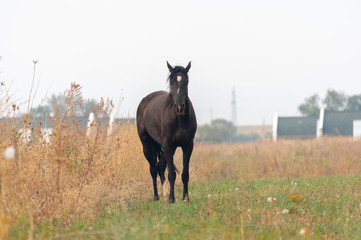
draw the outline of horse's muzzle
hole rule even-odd
[[[178,114],[182,114],[184,111],[184,104],[179,104],[181,105],[175,104],[176,110]]]

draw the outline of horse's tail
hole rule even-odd
[[[160,144],[154,141],[156,156],[158,159],[158,161],[161,161],[162,155],[163,157],[164,150],[163,146]]]
[[[179,175],[179,171],[173,161],[172,163],[174,168],[177,174],[178,173]]]
[[[160,144],[156,142],[155,143],[155,147],[156,155],[158,159],[158,161],[161,161],[162,157],[164,153],[164,147]],[[173,162],[173,166],[177,174],[178,173],[179,175],[179,171]],[[166,162],[165,164],[167,164]]]

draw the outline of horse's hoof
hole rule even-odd
[[[158,201],[159,199],[159,197],[158,196],[154,196],[154,201]]]
[[[169,199],[169,203],[172,204],[176,203],[175,202],[175,200],[173,199]]]
[[[187,202],[191,202],[190,201],[189,197],[185,197],[187,198],[183,198],[183,201]]]
[[[189,202],[190,200],[188,194],[185,194],[185,196],[183,196],[183,201],[185,201]]]

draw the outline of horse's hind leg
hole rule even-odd
[[[176,170],[173,161],[173,157],[175,150],[175,148],[173,147],[165,147],[164,152],[164,158],[167,162],[168,170],[168,178],[170,186],[169,199],[169,203],[174,203],[175,201],[174,190],[174,186],[176,178]]]
[[[164,155],[159,159],[159,162],[157,164],[157,168],[158,174],[160,178],[163,190],[163,197],[167,197],[169,193],[168,193],[165,182],[165,173],[166,163]]]
[[[183,155],[183,169],[182,173],[183,191],[183,200],[185,200],[189,201],[188,189],[189,173],[189,167],[190,157],[192,153],[193,149],[193,141],[192,143],[184,147],[182,147]]]
[[[164,161],[164,157],[163,157],[161,158],[160,158],[158,163],[157,164],[157,168],[159,176],[161,180],[161,181],[162,186],[165,180],[165,176],[164,175],[166,166],[166,162]]]
[[[157,180],[156,182],[157,174],[157,168],[156,161],[157,163],[156,153],[154,149],[153,143],[152,141],[148,141],[146,142],[142,142],[143,144],[143,152],[150,165],[150,173],[152,177],[153,182],[154,196],[154,200],[159,200],[158,192],[157,187]]]

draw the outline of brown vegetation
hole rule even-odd
[[[73,84],[71,89],[66,92],[67,100],[66,112],[62,113],[56,112],[51,123],[54,130],[47,141],[44,137],[42,131],[30,127],[31,116],[25,116],[22,122],[8,121],[3,120],[0,125],[0,239],[12,223],[25,218],[32,224],[47,219],[61,219],[66,222],[73,217],[93,218],[107,205],[113,203],[126,207],[126,202],[152,197],[151,182],[148,162],[144,159],[140,142],[137,135],[135,125],[130,123],[114,126],[110,135],[107,130],[109,123],[103,122],[98,117],[89,129],[84,129],[74,119],[75,115],[72,110],[78,102],[72,103],[72,99],[80,94],[80,86]],[[265,141],[246,144],[223,145],[219,144],[196,144],[190,165],[190,190],[194,181],[212,178],[253,179],[264,178],[313,177],[322,175],[351,174],[361,173],[361,140],[348,138],[324,138],[320,140],[300,141],[281,141],[276,143]],[[101,101],[94,111],[96,116],[108,116],[112,109],[112,103]],[[11,146],[15,147],[15,157],[8,159],[4,157],[5,150]],[[176,151],[175,164],[181,168],[182,164],[180,151]],[[22,134],[28,128],[33,133],[27,141]],[[11,106],[13,117],[18,109]],[[180,186],[180,179],[178,175],[176,185]]]
[[[199,178],[222,178],[222,177],[243,179],[247,180],[269,178],[313,177],[327,175],[354,174],[361,173],[361,140],[350,138],[329,138],[325,137],[318,140],[301,141],[297,140],[293,141],[288,140],[275,142],[265,141],[243,144],[198,144],[195,148],[191,165],[194,171]]]
[[[147,192],[143,188],[148,179],[148,167],[142,156],[135,126],[131,124],[121,124],[112,128],[112,133],[108,134],[108,123],[96,118],[89,129],[85,129],[75,120],[74,107],[81,102],[72,102],[73,97],[80,94],[80,86],[73,84],[71,90],[66,93],[66,110],[61,113],[57,110],[51,121],[52,132],[48,139],[44,138],[41,129],[31,128],[32,116],[25,116],[22,122],[3,120],[0,124],[0,161],[1,165],[0,172],[1,191],[0,200],[0,233],[5,231],[10,224],[24,217],[34,221],[51,218],[59,218],[65,221],[75,216],[92,217],[101,211],[103,207],[112,202],[122,203],[130,198],[143,197]],[[112,107],[111,102],[101,101],[94,111],[95,115],[105,117],[109,115]],[[9,146],[15,148],[15,156],[5,158],[4,153]],[[29,128],[32,134],[28,139],[24,134]]]

